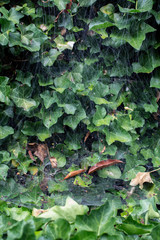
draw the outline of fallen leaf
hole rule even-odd
[[[90,131],[88,131],[84,139],[84,144],[86,142],[90,134]]]
[[[78,169],[80,170],[73,171],[68,174],[63,180],[70,178],[77,175],[86,171],[86,169]]]
[[[133,187],[138,185],[139,183],[139,186],[142,190],[143,188],[143,186],[144,182],[153,183],[152,178],[151,180],[150,172],[138,172],[135,178],[131,180],[130,185],[133,186]]]
[[[41,161],[42,163],[46,157],[49,156],[49,150],[47,144],[42,144],[32,143],[28,143],[27,147],[28,153],[30,157],[34,162],[35,160],[33,155],[37,156]]]
[[[52,168],[56,168],[57,166],[57,159],[54,157],[50,157],[49,159],[51,163]]]
[[[88,174],[90,174],[96,171],[105,167],[106,167],[119,163],[124,163],[122,161],[115,159],[107,159],[109,160],[104,160],[99,162],[93,166],[89,169]]]

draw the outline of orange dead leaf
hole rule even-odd
[[[139,183],[139,187],[142,189],[143,189],[143,185],[145,182],[152,183],[153,183],[153,182],[150,175],[151,172],[138,172],[135,178],[131,180],[130,185],[134,187],[135,185],[136,187]]]
[[[90,134],[90,131],[88,131],[84,139],[84,144],[86,142]]]
[[[115,159],[107,159],[109,160],[104,160],[99,162],[93,166],[89,169],[88,174],[90,174],[105,167],[106,167],[117,164],[118,163],[124,163],[122,161]]]
[[[32,216],[36,217],[40,215],[40,214],[48,211],[49,210],[38,209],[34,208],[32,212]]]
[[[52,168],[56,168],[57,166],[57,159],[54,157],[50,157],[49,159],[51,163]]]
[[[77,175],[86,171],[86,169],[78,169],[80,170],[73,171],[68,174],[63,180],[70,178]]]

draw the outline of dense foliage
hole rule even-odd
[[[160,132],[159,128],[160,70],[159,40],[158,35],[160,20],[160,3],[156,0],[119,0],[115,1],[93,0],[24,0],[19,1],[1,0],[0,5],[0,49],[1,53],[0,68],[0,191],[1,202],[0,210],[3,214],[0,219],[0,225],[5,226],[0,235],[7,239],[46,239],[57,239],[61,238],[60,226],[65,228],[66,237],[62,239],[85,239],[86,234],[91,234],[91,239],[111,239],[115,234],[114,239],[154,239],[160,227],[159,222],[159,213],[157,207],[160,203],[159,182],[159,176],[158,172],[152,174],[153,183],[142,190],[137,187],[134,193],[129,197],[130,186],[129,181],[135,177],[138,172],[152,171],[160,166]],[[52,214],[38,219],[30,215],[32,206],[52,209],[54,204],[64,204],[68,195],[81,204],[92,205],[104,205],[87,215],[87,207],[82,207],[84,211],[76,213],[84,216],[76,216],[70,218],[67,213],[54,218]],[[124,164],[104,168],[92,174],[87,174],[87,169],[99,162],[108,159],[120,159]],[[85,169],[86,171],[75,177],[62,181],[67,174],[78,169]],[[46,146],[48,157],[37,150],[39,146]],[[94,226],[102,214],[104,218],[102,225]],[[58,166],[53,169],[53,158]],[[25,235],[26,231],[31,233],[29,237]],[[55,228],[57,232],[53,233],[51,227]],[[126,238],[124,234],[134,235]],[[16,235],[19,228],[20,235]],[[115,227],[114,231],[105,229],[111,229]],[[133,224],[135,230],[133,234]],[[24,207],[19,208],[15,205]]]

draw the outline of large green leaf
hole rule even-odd
[[[18,107],[23,108],[25,112],[26,111],[29,111],[32,107],[36,107],[37,104],[35,100],[30,98],[31,94],[31,89],[29,87],[25,86],[20,86],[18,87],[13,89],[11,96],[12,99],[17,106]]]
[[[110,145],[114,142],[116,141],[123,142],[128,142],[132,141],[132,137],[131,136],[128,132],[123,129],[119,127],[116,126],[114,127],[109,130],[108,126],[107,128],[106,126],[103,130],[103,132],[106,136],[106,140],[108,144],[109,145]]]
[[[95,210],[91,210],[93,211],[88,215],[90,216],[85,215],[83,216],[79,216],[76,218],[76,222],[75,225],[78,232],[81,231],[85,231],[96,232],[97,236],[100,236],[105,233],[113,235],[114,233],[114,228],[116,212],[116,209],[112,201],[109,204],[108,200],[106,203],[99,208]]]
[[[155,50],[151,49],[152,50],[148,50],[147,53],[142,52],[139,58],[139,61],[137,63],[133,63],[132,65],[133,67],[133,71],[136,73],[150,73],[156,68],[160,66],[160,57],[159,55]]]
[[[44,234],[47,238],[48,240],[57,239],[61,239],[68,240],[70,239],[71,229],[70,224],[64,219],[57,219],[57,220],[48,224],[45,230]]]
[[[43,66],[47,67],[45,66],[52,66],[56,60],[57,58],[60,54],[61,53],[56,50],[56,49],[52,49],[48,52],[43,53],[42,57],[41,62],[43,65]]]
[[[64,119],[63,124],[68,126],[72,128],[73,130],[76,129],[77,125],[81,122],[80,121],[86,118],[86,114],[85,110],[81,107],[79,107],[76,111],[74,115],[73,116],[69,116],[65,118]]]
[[[133,26],[130,31],[126,30],[120,31],[116,31],[111,33],[110,37],[117,40],[122,40],[127,42],[134,48],[138,50],[141,48],[142,44],[146,37],[146,34],[150,32],[154,32],[155,30],[154,28],[149,25],[145,23],[144,22],[140,23],[135,22]]]
[[[65,206],[55,206],[49,209],[46,212],[39,215],[38,218],[52,218],[50,219],[55,220],[61,218],[62,218],[66,220],[71,223],[75,222],[76,216],[78,215],[82,215],[88,212],[88,207],[86,206],[80,205],[72,199],[69,197],[67,197]]]
[[[54,4],[58,7],[59,10],[63,10],[66,9],[66,4],[70,3],[69,2],[69,0],[54,0]]]
[[[3,139],[10,135],[14,134],[14,129],[12,127],[6,126],[0,126],[0,139]]]
[[[4,164],[0,164],[0,179],[5,180],[6,180],[6,179],[8,172],[9,167],[8,166]]]
[[[121,224],[117,225],[117,229],[124,232],[129,235],[139,235],[143,234],[150,233],[153,227],[152,225],[147,225],[140,223],[136,222],[138,221],[133,220],[131,216],[130,216]]]

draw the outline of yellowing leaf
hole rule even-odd
[[[150,172],[138,172],[135,178],[131,180],[130,185],[133,186],[137,186],[139,183],[139,187],[142,189],[143,188],[143,184],[146,182],[151,183],[153,183],[152,178],[151,180]]]

